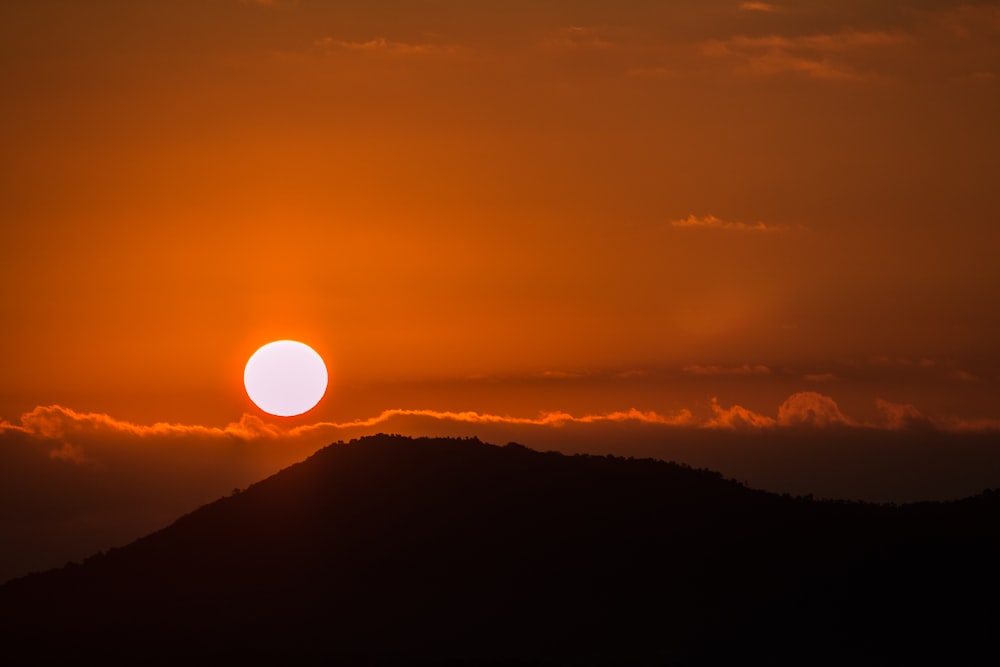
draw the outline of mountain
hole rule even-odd
[[[259,483],[189,514],[159,532],[65,568],[18,579],[0,587],[0,652],[10,664],[63,664],[81,659],[92,664],[232,664],[244,660],[274,664],[730,664],[735,661],[777,664],[899,664],[906,661],[962,661],[983,651],[994,656],[1000,586],[1000,493],[989,492],[958,502],[886,506],[795,498],[752,490],[714,473],[659,461],[541,453],[513,444],[500,448],[471,439],[418,439],[381,435],[331,446]]]

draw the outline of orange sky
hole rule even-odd
[[[58,404],[144,423],[171,421],[222,426],[252,408],[240,388],[241,365],[258,345],[275,338],[298,338],[316,347],[331,365],[333,390],[313,418],[358,420],[392,408],[466,410],[533,415],[542,410],[707,410],[712,396],[773,414],[795,391],[819,391],[874,415],[876,398],[911,404],[940,418],[999,417],[997,379],[1000,183],[1000,7],[996,2],[792,3],[585,1],[548,2],[344,2],[204,0],[135,3],[123,1],[5,3],[0,14],[2,272],[6,316],[0,334],[0,417],[11,421],[38,405]]]
[[[0,580],[123,543],[335,441],[377,431],[468,436],[562,450],[656,456],[712,468],[762,489],[875,500],[958,497],[1000,484],[1000,261],[1000,3],[950,0],[749,2],[712,0],[369,0],[98,0],[85,2],[0,2],[0,304],[0,545]],[[280,337],[303,340],[326,358],[331,389],[315,411],[286,421],[261,414],[242,391],[242,367],[256,347]]]

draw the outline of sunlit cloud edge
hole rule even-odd
[[[961,419],[956,417],[929,418],[913,405],[877,399],[876,403],[881,419],[877,422],[861,421],[843,413],[833,398],[814,391],[792,393],[779,407],[774,417],[736,404],[724,407],[714,396],[710,403],[711,414],[699,418],[689,409],[685,408],[669,414],[635,409],[578,415],[562,411],[541,412],[532,417],[494,414],[475,411],[447,411],[428,409],[387,409],[372,417],[343,421],[321,421],[293,426],[266,420],[258,415],[244,413],[239,420],[220,427],[161,422],[146,425],[118,419],[103,413],[81,412],[59,405],[39,406],[21,416],[19,424],[0,420],[0,432],[20,432],[32,437],[50,440],[63,440],[75,434],[106,432],[142,437],[174,437],[193,436],[242,439],[246,440],[292,438],[329,432],[334,438],[337,433],[376,428],[400,418],[420,418],[459,424],[501,426],[556,428],[567,425],[631,424],[678,428],[730,430],[765,430],[799,428],[851,428],[895,431],[916,428],[930,428],[941,431],[962,432],[1000,431],[1000,419],[988,418]],[[77,453],[69,449],[53,458],[75,459]]]

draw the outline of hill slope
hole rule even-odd
[[[1000,494],[988,493],[964,501],[895,507],[817,502],[749,490],[718,475],[662,462],[538,453],[516,445],[496,447],[475,441],[376,436],[330,447],[244,491],[201,508],[159,532],[77,565],[11,582],[0,588],[0,640],[19,663],[62,661],[88,654],[108,663],[220,663],[261,658],[277,663],[504,662],[563,664],[694,663],[741,659],[807,664],[880,663],[937,655],[941,660],[992,648],[1000,550]]]

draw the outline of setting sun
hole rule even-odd
[[[256,351],[247,362],[244,373],[244,383],[248,396],[263,411],[275,416],[293,416],[302,414],[315,407],[325,394],[328,381],[327,369],[320,355],[304,343],[288,340],[281,340],[266,344]]]

